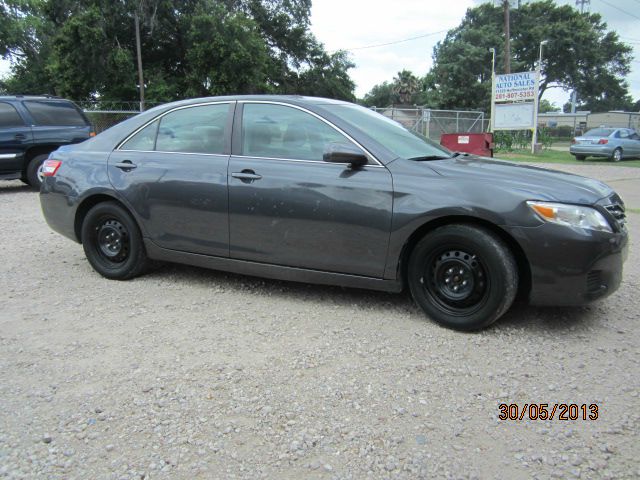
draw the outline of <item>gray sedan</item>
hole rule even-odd
[[[640,157],[640,137],[634,130],[626,128],[598,128],[587,131],[583,136],[573,138],[570,148],[570,153],[575,156],[577,160],[585,160],[588,156],[609,158],[612,161],[618,162],[624,158],[635,157]]]
[[[89,263],[105,278],[124,280],[143,273],[150,260],[169,261],[270,278],[398,292],[407,287],[419,306],[433,319],[452,328],[470,330],[485,327],[505,313],[518,294],[537,305],[581,305],[614,292],[620,284],[628,242],[623,201],[604,183],[573,175],[453,153],[364,107],[328,99],[292,96],[231,96],[190,100],[159,106],[124,122],[83,143],[58,149],[45,163],[41,200],[45,218],[53,229],[82,244]]]

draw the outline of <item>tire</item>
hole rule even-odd
[[[584,155],[575,155],[576,160],[580,161],[584,161],[586,158],[586,156]]]
[[[47,158],[48,158],[49,154],[41,154],[33,157],[29,162],[27,166],[26,173],[26,179],[28,184],[34,188],[39,190],[42,182],[42,175],[41,171],[42,165]]]
[[[411,293],[416,302],[431,319],[449,328],[468,331],[481,329],[491,324],[504,314],[512,304],[518,289],[518,277],[517,264],[507,245],[493,233],[483,228],[466,225],[447,225],[434,230],[417,243],[409,259],[408,272],[408,282]]]
[[[614,149],[614,150],[610,159],[610,160],[614,162],[618,162],[622,160],[623,156],[623,154],[622,149],[618,147],[619,148]]]
[[[104,202],[96,205],[89,210],[83,222],[81,232],[81,238],[85,254],[92,267],[100,274],[108,279],[125,280],[130,279],[139,275],[145,271],[149,263],[140,231],[132,216],[121,206],[115,202]]]

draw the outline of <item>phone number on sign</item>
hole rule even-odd
[[[599,413],[598,404],[592,404],[550,404],[543,403],[539,404],[524,404],[523,408],[516,404],[507,404],[503,403],[498,405],[500,413],[497,417],[501,420],[521,420],[525,419],[536,420],[552,420],[556,419],[561,421],[588,420],[594,421],[598,419]]]
[[[498,93],[496,93],[495,98],[497,100],[511,100],[516,99],[520,100],[527,99],[534,99],[534,92],[530,91],[526,91],[524,92]]]

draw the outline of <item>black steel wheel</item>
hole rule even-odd
[[[104,202],[92,207],[87,214],[82,225],[82,242],[86,257],[96,271],[107,278],[125,280],[136,276],[143,272],[148,262],[141,235],[137,225],[132,217],[122,206],[115,202]]]
[[[410,257],[408,269],[408,283],[413,297],[429,317],[446,326],[462,330],[473,330],[485,327],[497,320],[511,306],[517,291],[518,279],[516,263],[507,245],[493,233],[483,228],[465,225],[449,225],[438,228],[423,238],[415,247]]]

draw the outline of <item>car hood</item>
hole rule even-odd
[[[475,183],[485,183],[494,187],[503,187],[522,192],[528,199],[552,201],[581,204],[593,204],[602,198],[610,196],[614,192],[606,183],[597,180],[577,175],[553,170],[491,159],[484,157],[466,156],[436,161],[426,162],[430,168],[440,175],[450,177],[463,178],[471,180]]]

